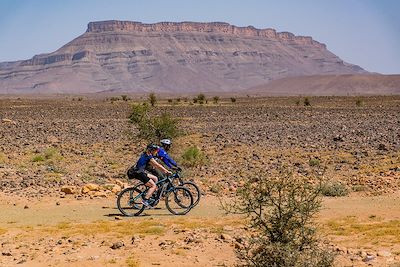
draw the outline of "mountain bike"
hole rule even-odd
[[[156,183],[158,190],[150,197],[148,201],[151,206],[155,207],[164,196],[165,198],[165,205],[170,212],[175,215],[184,215],[188,213],[193,206],[193,197],[189,189],[181,186],[175,186],[172,181],[178,174],[176,173],[160,180]],[[141,200],[147,195],[148,187],[141,183],[136,186],[125,188],[118,194],[117,201],[117,206],[120,212],[126,216],[130,217],[139,215],[144,211],[145,207]]]
[[[187,181],[183,180],[181,176],[179,171],[172,176],[172,182],[178,186],[184,187],[188,189],[191,193],[193,197],[193,207],[194,207],[199,203],[201,195],[201,192],[198,186],[192,181]]]

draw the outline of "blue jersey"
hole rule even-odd
[[[143,152],[137,162],[135,167],[138,172],[143,171],[146,167],[150,161],[153,157],[152,155],[147,155],[147,154],[145,151],[144,154]]]
[[[165,164],[166,165],[170,168],[175,167],[177,167],[177,164],[169,155],[161,146],[158,152],[157,158],[161,159]]]

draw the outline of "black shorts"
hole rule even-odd
[[[141,181],[142,183],[146,184],[150,179],[147,174],[143,171],[138,171],[133,168],[130,168],[127,173],[129,179],[137,179]]]

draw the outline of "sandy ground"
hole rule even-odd
[[[211,196],[203,197],[199,205],[186,216],[173,216],[161,204],[159,209],[146,211],[144,216],[131,218],[121,217],[115,206],[115,198],[105,198],[77,200],[73,198],[49,198],[28,201],[21,198],[16,199],[2,195],[0,199],[0,229],[1,247],[0,266],[178,266],[234,266],[235,262],[235,236],[243,232],[243,218],[225,214],[219,207],[219,200]],[[400,204],[399,206],[400,192],[388,195],[371,197],[352,196],[341,198],[325,198],[318,220],[322,232],[329,241],[336,246],[339,254],[337,266],[365,266],[369,264],[376,266],[398,266],[400,250],[399,238]],[[357,255],[362,253],[374,255],[374,259],[367,263],[355,259],[351,260],[353,254]],[[119,242],[124,245],[116,249],[110,247]],[[383,228],[388,230],[384,232],[373,232]]]

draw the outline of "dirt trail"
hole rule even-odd
[[[2,212],[0,215],[0,227],[8,227],[12,225],[16,227],[22,226],[53,225],[63,222],[86,223],[97,221],[114,221],[115,217],[119,217],[123,220],[146,220],[151,216],[159,220],[176,217],[167,211],[164,204],[161,201],[156,210],[147,210],[143,213],[147,216],[142,216],[131,218],[123,218],[116,206],[116,198],[105,198],[77,200],[71,197],[62,199],[56,198],[50,198],[38,200],[26,200],[22,198],[14,199],[4,196],[0,197],[0,208]],[[185,216],[185,218],[218,218],[225,214],[219,207],[219,200],[215,197],[205,197],[203,196],[198,206]]]
[[[219,201],[216,197],[208,196],[203,197],[199,205],[186,216],[172,216],[161,204],[161,209],[145,211],[146,216],[130,218],[120,216],[119,211],[115,207],[115,198],[83,199],[65,198],[61,199],[51,198],[30,201],[0,196],[0,234],[2,243],[0,261],[0,266],[83,266],[235,266],[234,244],[234,236],[241,231],[242,218],[225,214],[219,207]],[[319,220],[323,227],[333,222],[343,223],[350,217],[361,223],[368,223],[371,218],[379,218],[379,222],[400,221],[400,192],[391,195],[371,197],[354,196],[341,198],[325,198]],[[383,248],[392,251],[392,258],[381,258],[371,263],[375,266],[388,266],[387,260],[398,260],[396,255],[400,250],[399,246],[391,244],[382,247],[382,241],[373,246],[369,243],[364,245],[371,250],[375,251]],[[349,248],[362,248],[355,236],[340,236],[328,235],[332,239]],[[110,248],[115,242],[123,242],[123,247],[116,249]],[[346,260],[342,257],[343,264],[347,264]]]

